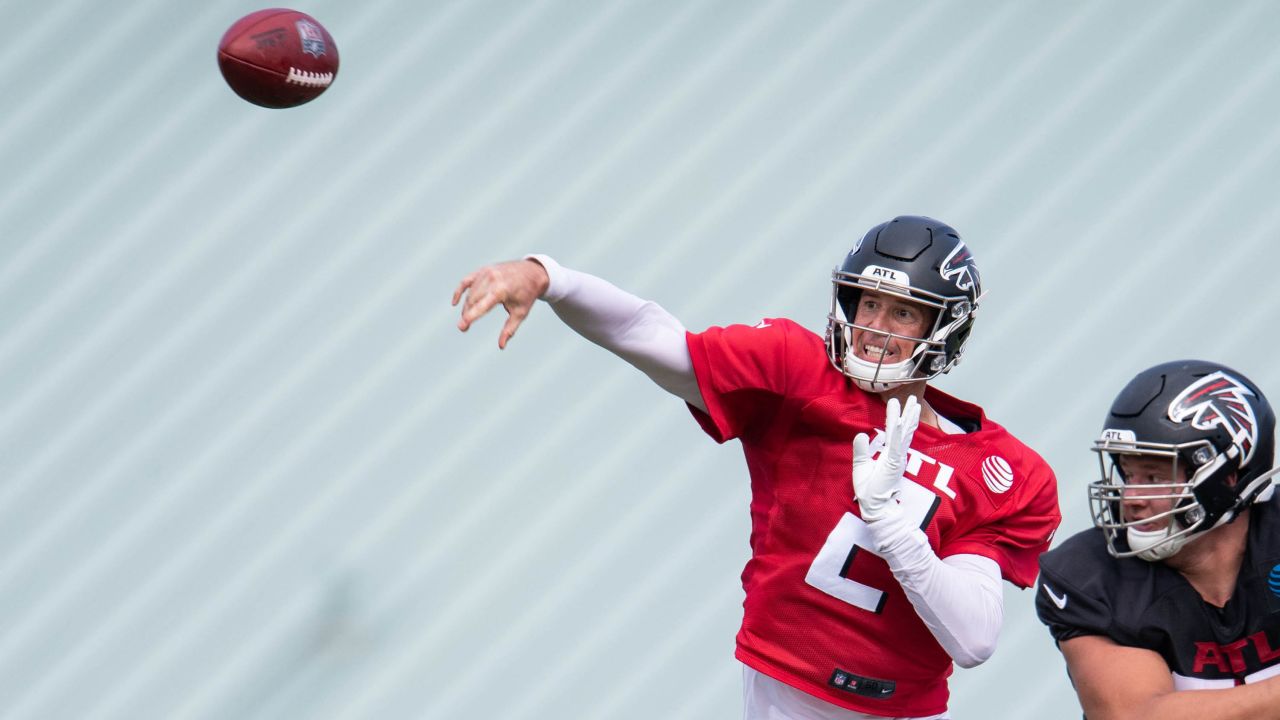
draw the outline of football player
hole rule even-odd
[[[659,385],[687,403],[702,429],[717,441],[740,440],[751,478],[751,557],[742,576],[746,596],[736,655],[744,664],[745,718],[946,718],[951,665],[976,666],[992,654],[1003,618],[1001,576],[1024,588],[1034,582],[1036,562],[1059,522],[1055,478],[1045,462],[981,411],[928,385],[929,380],[953,368],[963,353],[982,292],[975,260],[954,229],[931,218],[902,216],[872,228],[835,270],[825,339],[787,319],[774,319],[689,333],[673,315],[592,275],[570,270],[543,256],[485,267],[463,278],[452,301],[465,300],[458,326],[462,331],[499,303],[509,312],[498,343],[503,348],[539,297],[571,328],[637,367]]]
[[[1280,674],[1280,508],[1272,497],[1275,415],[1261,390],[1241,373],[1213,362],[1187,360],[1161,364],[1139,373],[1115,398],[1094,448],[1101,465],[1101,478],[1088,485],[1094,528],[1081,532],[1042,557],[1036,609],[1061,650],[1086,717],[1092,720],[1131,718],[1280,718],[1280,683],[1263,680]]]

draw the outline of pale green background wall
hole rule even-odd
[[[333,32],[344,58],[338,81],[319,101],[292,111],[263,111],[235,99],[216,72],[213,50],[227,24],[257,6],[237,0],[0,1],[0,714],[6,718],[738,718],[740,670],[731,653],[742,600],[737,575],[747,556],[747,479],[738,448],[705,439],[682,407],[629,368],[577,339],[540,307],[507,352],[496,351],[497,321],[459,335],[447,299],[459,276],[482,263],[540,250],[662,303],[692,328],[784,315],[821,329],[831,268],[866,227],[899,213],[934,214],[959,228],[974,249],[990,291],[967,361],[940,386],[977,402],[1044,454],[1060,473],[1065,535],[1088,525],[1083,486],[1095,470],[1088,446],[1110,397],[1138,368],[1183,355],[1232,363],[1280,396],[1275,325],[1280,127],[1280,4],[1260,1],[943,2],[502,0],[315,2],[302,5]],[[997,657],[952,679],[956,718],[1078,718],[1057,651],[1032,614],[1032,593],[1007,590],[1007,619]]]

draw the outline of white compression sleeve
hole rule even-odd
[[[910,525],[899,512],[867,525],[876,544],[875,553],[886,560],[919,616],[939,643],[959,666],[967,668],[975,667],[988,659],[994,652],[1003,619],[1003,602],[999,565],[992,559],[977,554],[960,554],[941,559],[936,555],[922,531]]]
[[[632,364],[662,388],[705,412],[706,406],[699,391],[685,336],[686,331],[680,321],[656,303],[639,298],[598,277],[563,267],[546,255],[531,255],[526,257],[545,267],[551,283],[542,297],[565,324],[582,336]]]

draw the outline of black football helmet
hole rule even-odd
[[[1093,444],[1101,465],[1102,477],[1088,486],[1094,524],[1105,532],[1110,553],[1117,557],[1137,556],[1154,562],[1174,555],[1188,542],[1232,520],[1270,487],[1274,452],[1275,414],[1261,390],[1242,374],[1215,362],[1184,360],[1157,365],[1136,375],[1117,396],[1107,415],[1101,437]],[[1169,463],[1168,482],[1143,485],[1143,500],[1172,501],[1170,510],[1144,518],[1126,520],[1124,513],[1124,491],[1129,481],[1120,462],[1124,456],[1160,459]],[[1156,531],[1139,528],[1165,520],[1169,521]]]
[[[896,384],[930,379],[948,371],[958,363],[971,330],[982,291],[979,273],[971,253],[954,229],[939,221],[923,216],[901,216],[872,228],[852,249],[832,276],[833,288],[826,340],[829,358],[833,366],[867,390],[882,391]],[[924,337],[906,339],[916,342],[912,356],[898,363],[871,362],[858,357],[851,351],[855,329],[883,337],[887,345],[892,334],[854,323],[862,291],[872,290],[906,299],[927,308],[934,318],[932,328]]]

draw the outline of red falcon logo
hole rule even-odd
[[[963,242],[957,242],[956,246],[943,262],[939,270],[941,277],[954,283],[959,290],[964,291],[974,290],[975,295],[979,294],[980,280],[977,269],[970,252]]]
[[[1206,376],[1183,390],[1170,405],[1168,412],[1170,419],[1179,423],[1191,418],[1192,427],[1203,430],[1210,430],[1219,425],[1230,434],[1240,454],[1240,465],[1248,462],[1257,443],[1257,425],[1253,408],[1246,397],[1255,396],[1253,392],[1238,380],[1219,371]]]

